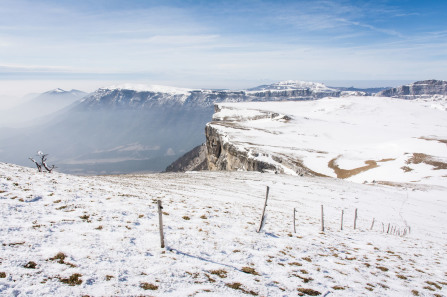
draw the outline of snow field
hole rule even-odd
[[[247,296],[295,296],[301,294],[317,294],[333,296],[443,296],[447,294],[447,262],[445,255],[447,244],[445,187],[400,188],[375,185],[365,185],[327,178],[309,178],[248,172],[213,172],[85,177],[38,173],[33,169],[0,163],[0,213],[2,220],[0,231],[0,295],[9,296],[40,295],[67,296],[71,295],[108,296]],[[157,207],[158,198],[163,202],[166,248],[160,249]],[[411,233],[404,237],[382,233],[382,223],[400,227],[411,226]],[[266,223],[261,233],[256,233],[264,203],[266,186],[270,186]],[[320,232],[320,208],[323,204],[325,213],[325,233]],[[293,207],[297,210],[297,233],[293,233]],[[357,230],[353,230],[353,216],[356,207],[359,215]],[[340,231],[340,212],[344,209],[344,230]],[[35,263],[35,268],[26,268],[31,262]],[[374,217],[375,227],[369,230]]]
[[[219,112],[214,114],[211,126],[217,129],[226,140],[240,149],[258,157],[254,158],[274,164],[289,174],[296,174],[292,169],[273,160],[273,156],[300,161],[306,167],[317,173],[329,176],[343,178],[359,183],[375,181],[426,184],[447,186],[447,118],[444,109],[434,107],[432,103],[446,107],[447,101],[434,98],[430,100],[408,100],[377,97],[346,97],[344,98],[326,98],[312,101],[280,102],[219,103]],[[332,161],[343,170],[348,171],[363,167],[370,161],[377,162],[376,166],[347,177],[339,176],[329,165]],[[414,160],[416,155],[425,154],[427,159],[419,163]]]

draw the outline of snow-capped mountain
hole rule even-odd
[[[170,107],[205,108],[212,107],[214,103],[227,102],[275,101],[279,101],[312,100],[330,96],[339,97],[341,92],[335,89],[327,87],[321,83],[294,81],[285,81],[269,85],[265,85],[250,89],[237,91],[225,90],[189,89],[163,86],[130,85],[130,84],[101,88],[83,99],[80,108],[98,109],[107,108],[129,108],[136,109],[140,108],[145,109],[157,107]]]
[[[205,142],[204,126],[211,121],[215,103],[259,102],[264,101],[294,101],[313,100],[328,96],[334,98],[347,95],[333,87],[329,88],[320,83],[293,81],[285,81],[245,90],[212,90],[124,84],[101,88],[50,117],[45,116],[47,123],[39,125],[33,120],[33,127],[16,130],[2,130],[0,134],[0,161],[6,161],[24,165],[32,166],[28,159],[36,151],[41,150],[49,154],[60,171],[84,174],[113,173],[124,173],[140,171],[163,171],[171,162],[198,145]],[[56,98],[67,92],[57,88],[48,97]],[[429,102],[425,105],[434,105]]]
[[[58,96],[62,94],[67,96],[68,97],[72,97],[78,99],[79,99],[88,94],[84,92],[79,90],[73,89],[69,91],[61,89],[62,88],[57,88],[52,90],[51,90],[44,93],[41,95],[53,95]]]

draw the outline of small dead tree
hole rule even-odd
[[[56,168],[55,165],[53,165],[49,166],[46,162],[47,162],[47,158],[48,154],[45,154],[40,151],[36,154],[41,158],[40,163],[35,160],[35,159],[30,157],[29,159],[35,164],[39,172],[42,172],[44,168],[47,172],[51,173],[54,168]]]
[[[41,164],[40,164],[32,158],[30,157],[29,159],[34,163],[35,163],[36,166],[38,170],[38,172],[42,172],[42,168]]]

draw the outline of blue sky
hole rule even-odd
[[[434,78],[447,80],[447,1],[335,1],[331,0],[313,1],[221,1],[79,0],[75,1],[59,0],[0,0],[0,94],[16,92],[19,87],[23,92],[55,87],[92,89],[106,84],[131,82],[172,85],[181,87],[242,88],[283,80],[299,80],[348,83],[362,85],[362,81],[411,81]]]

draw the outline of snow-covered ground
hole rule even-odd
[[[7,296],[243,296],[247,295],[270,296],[295,296],[302,294],[329,296],[447,296],[447,204],[445,187],[420,185],[416,188],[392,187],[380,185],[365,185],[332,178],[302,177],[252,172],[213,172],[86,177],[74,176],[57,173],[48,174],[10,164],[0,163],[0,296]],[[166,248],[161,249],[158,228],[157,199],[163,202]],[[256,233],[264,202],[266,186],[271,187],[263,231]],[[321,205],[324,205],[325,232],[320,232]],[[358,209],[357,229],[353,230],[354,210]],[[341,210],[344,210],[344,229],[340,230]],[[294,207],[296,211],[296,234],[292,223]],[[404,230],[412,232],[399,236]]]
[[[275,161],[275,157],[297,160],[312,171],[323,175],[342,178],[361,183],[374,181],[383,182],[443,185],[447,187],[447,100],[438,97],[416,100],[407,100],[378,97],[347,97],[345,98],[327,98],[312,101],[282,102],[218,103],[220,111],[214,114],[212,126],[217,129],[224,139],[254,158],[283,167],[284,172],[294,174],[294,170]]]

